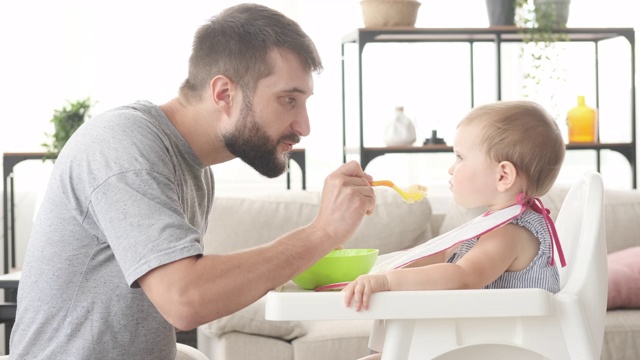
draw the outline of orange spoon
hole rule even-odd
[[[406,191],[402,189],[395,185],[392,181],[386,180],[379,180],[377,181],[372,181],[370,186],[385,186],[390,187],[400,194],[404,201],[408,203],[412,203],[423,200],[426,195],[427,187],[422,185],[411,185]]]

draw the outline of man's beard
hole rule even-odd
[[[226,148],[234,155],[242,160],[261,174],[270,178],[274,178],[282,174],[287,170],[289,154],[285,152],[283,156],[278,156],[278,146],[281,142],[286,141],[294,144],[299,142],[300,137],[294,133],[290,133],[283,136],[274,142],[260,124],[256,121],[251,99],[246,99],[243,103],[238,122],[234,129],[227,133],[223,134],[223,138]]]

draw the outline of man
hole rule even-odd
[[[276,177],[286,169],[287,152],[310,130],[306,101],[313,92],[312,72],[321,70],[321,62],[313,43],[294,21],[264,6],[244,4],[227,9],[197,31],[189,64],[189,73],[176,98],[160,106],[144,101],[112,110],[87,122],[76,132],[59,155],[29,243],[18,295],[17,317],[11,338],[11,356],[16,359],[174,359],[176,350],[174,328],[188,330],[241,309],[299,273],[351,237],[365,215],[374,209],[375,197],[367,176],[356,162],[344,164],[325,179],[320,209],[314,222],[261,247],[231,254],[203,256],[202,240],[213,201],[214,181],[210,166],[238,157],[267,177]]]

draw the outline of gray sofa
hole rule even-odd
[[[277,360],[312,360],[317,359],[352,360],[369,354],[367,346],[371,323],[367,321],[305,321],[273,322],[264,319],[264,298],[239,312],[198,327],[198,348],[214,360],[272,359]],[[209,222],[209,229],[205,238],[205,253],[224,253],[258,245],[271,240],[288,231],[310,222],[317,212],[320,196],[318,192],[296,191],[284,191],[279,193],[241,197],[224,196],[216,198]],[[345,246],[352,248],[378,248],[382,254],[415,246],[476,216],[482,209],[464,209],[452,204],[446,214],[433,214],[429,200],[414,204],[406,204],[390,189],[376,187],[377,201],[376,212],[365,219],[355,235]],[[609,253],[640,245],[640,191],[607,191],[605,196],[606,232]],[[640,308],[632,309],[612,309],[608,311],[602,358],[606,360],[640,359]],[[558,186],[542,199],[555,218],[568,189]]]

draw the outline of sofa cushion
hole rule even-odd
[[[284,340],[291,340],[303,336],[307,333],[305,326],[299,321],[271,321],[265,320],[265,296],[247,307],[235,313],[205,324],[201,328],[204,333],[212,337],[221,336],[227,333],[234,332],[280,338]]]
[[[623,191],[621,190],[607,190],[605,193],[605,222],[607,242],[607,249],[609,253],[635,246],[640,246],[640,214],[640,191],[634,190]]]
[[[640,246],[636,246],[611,253],[608,256],[608,301],[607,305],[608,309],[625,308],[640,308]]]
[[[325,360],[331,358],[332,360],[343,359],[359,359],[369,354],[368,344],[370,332],[374,321],[368,320],[345,320],[343,321],[304,321],[308,331],[307,335],[292,341],[293,351],[295,359],[313,360]],[[333,354],[330,358],[328,354]]]
[[[623,360],[640,359],[640,331],[640,310],[622,309],[617,310],[608,310],[605,322],[605,331],[601,360]]]
[[[211,349],[210,356],[211,360],[252,360],[261,359],[294,360],[293,349],[290,342],[273,337],[254,335],[237,332],[230,332],[225,334],[215,342]]]
[[[301,191],[285,191],[276,193],[254,195],[250,197],[232,196],[216,196],[208,221],[208,227],[204,239],[204,253],[228,253],[261,245],[275,239],[292,230],[309,223],[314,219],[319,207],[320,193]]]
[[[273,240],[292,230],[308,224],[314,219],[319,209],[321,192],[289,190],[275,193],[253,195],[249,197],[233,196],[217,196],[208,220],[208,228],[204,240],[204,253],[226,253],[260,245]],[[376,188],[376,208],[373,214],[365,218],[352,238],[345,243],[345,248],[378,248],[381,254],[412,247],[432,238],[431,223],[432,210],[428,200],[411,204],[405,203],[397,193],[387,188]]]

